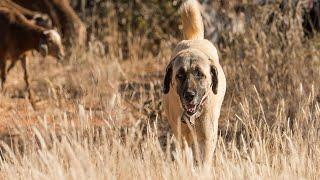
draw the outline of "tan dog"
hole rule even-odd
[[[196,153],[200,155],[200,160],[205,163],[212,163],[213,155],[217,139],[218,121],[220,114],[220,109],[224,98],[226,87],[226,81],[224,73],[219,63],[219,59],[217,51],[213,44],[204,38],[204,28],[200,10],[200,4],[195,0],[189,0],[181,6],[181,16],[183,24],[183,33],[186,40],[181,41],[176,47],[171,57],[171,61],[167,67],[163,85],[164,99],[164,108],[170,125],[175,136],[180,140],[186,140],[188,146],[193,147]]]

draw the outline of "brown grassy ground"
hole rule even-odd
[[[317,179],[320,174],[320,94],[319,90],[320,76],[320,38],[316,36],[310,39],[303,38],[299,11],[282,13],[273,6],[257,8],[245,33],[240,35],[224,32],[225,43],[219,46],[221,62],[227,78],[227,91],[220,120],[220,132],[214,162],[210,167],[194,167],[190,152],[183,152],[178,148],[172,152],[173,139],[166,122],[161,103],[161,88],[163,71],[169,59],[172,48],[178,41],[177,36],[163,35],[155,53],[147,48],[151,41],[146,34],[135,35],[129,30],[125,32],[121,31],[113,4],[109,2],[102,6],[108,10],[93,34],[86,51],[80,52],[70,59],[59,64],[52,58],[42,59],[36,56],[29,61],[31,82],[32,89],[37,99],[37,111],[33,110],[23,94],[24,87],[21,70],[19,65],[10,73],[5,93],[0,96],[0,130],[2,158],[0,162],[1,177],[5,179],[193,179],[274,179]],[[276,20],[269,25],[265,25],[270,12],[275,12]],[[91,29],[93,25],[89,23],[96,16],[88,16],[86,20]],[[123,36],[127,42],[123,47]],[[178,25],[170,28],[176,29]]]

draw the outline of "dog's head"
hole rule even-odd
[[[179,95],[181,105],[187,114],[191,116],[198,112],[206,99],[209,92],[207,91],[211,91],[215,94],[217,94],[218,84],[218,72],[216,68],[213,64],[209,57],[200,51],[186,51],[180,53],[176,56],[175,56],[167,67],[163,85],[163,91],[165,95],[170,92],[168,91],[173,91]]]

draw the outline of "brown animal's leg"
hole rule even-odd
[[[29,85],[29,79],[27,65],[27,56],[23,55],[25,56],[22,56],[21,60],[21,64],[24,71],[24,80],[26,84],[26,89],[28,93],[28,99],[30,102],[33,108],[34,109],[35,109],[35,105],[33,99],[30,87],[29,88],[30,83]]]
[[[24,55],[21,59],[22,66],[24,71],[24,80],[26,84],[26,88],[28,91],[29,87],[29,81],[27,80],[29,80],[27,68],[27,64],[26,60],[27,62],[27,57],[25,56]]]
[[[6,61],[4,59],[0,59],[0,64],[1,78],[1,88],[2,92],[4,90],[4,86],[6,79]]]

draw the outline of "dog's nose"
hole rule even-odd
[[[188,102],[191,102],[194,98],[196,96],[196,92],[189,90],[183,93],[185,94],[183,95],[185,100]]]

